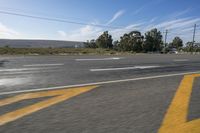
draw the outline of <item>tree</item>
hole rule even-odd
[[[113,49],[119,51],[119,41],[117,40],[113,42]]]
[[[139,31],[133,31],[128,34],[124,34],[120,39],[119,46],[120,50],[125,51],[130,51],[141,52],[142,50],[143,38],[144,38]]]
[[[89,41],[89,40],[85,43],[85,47],[88,48],[97,48],[96,42],[93,38],[92,40]]]
[[[193,52],[193,47],[192,49],[193,43],[191,42],[187,42],[186,45],[185,51],[188,52]]]
[[[179,48],[183,47],[183,42],[181,38],[179,37],[175,37],[173,40],[172,44],[172,48],[181,49]]]
[[[119,47],[120,51],[131,51],[132,49],[131,45],[129,41],[130,39],[128,34],[125,34],[121,37],[120,38]]]
[[[96,41],[96,43],[97,47],[102,48],[113,48],[112,40],[113,42],[112,36],[108,34],[108,31],[106,31],[101,35],[100,35]]]
[[[144,48],[145,52],[149,52],[150,50],[150,52],[161,51],[162,47],[163,47],[162,36],[160,31],[159,31],[155,28],[156,29],[152,29],[152,30],[147,32],[146,34],[145,32],[145,37]]]

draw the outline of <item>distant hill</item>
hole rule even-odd
[[[0,39],[0,47],[4,47],[7,46],[14,48],[50,48],[48,47],[55,48],[72,48],[76,47],[81,48],[79,47],[84,47],[84,42],[67,41],[63,41],[49,40],[20,40],[4,39]]]

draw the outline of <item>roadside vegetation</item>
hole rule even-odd
[[[5,48],[0,48],[0,55],[109,55],[126,54],[131,54],[128,52],[121,52],[110,49],[106,49],[98,48],[94,49],[88,48],[15,48],[3,47]]]
[[[94,54],[106,55],[125,54],[146,53],[163,53],[184,52],[200,52],[200,48],[199,44],[196,44],[192,42],[187,42],[186,45],[183,45],[183,40],[179,37],[178,36],[173,39],[171,43],[164,43],[163,41],[163,37],[161,32],[155,28],[147,32],[143,35],[142,35],[140,31],[132,31],[121,36],[119,40],[113,41],[112,35],[111,35],[106,31],[96,39],[93,39],[84,43],[86,47],[82,48],[12,48],[8,46],[7,46],[0,48],[0,55],[73,55]]]
[[[162,34],[159,30],[155,28],[147,32],[143,35],[142,35],[140,31],[132,31],[129,33],[124,34],[119,40],[113,42],[112,36],[106,31],[95,40],[95,39],[89,41],[89,40],[85,43],[85,47],[88,48],[94,48],[92,49],[100,48],[104,48],[111,49],[117,51],[123,52],[140,53],[169,53],[174,51],[181,52],[200,52],[200,46],[197,44],[190,42],[186,43],[186,45],[183,44],[183,40],[179,37],[177,36],[173,39],[171,43],[164,43],[163,40],[164,40]]]

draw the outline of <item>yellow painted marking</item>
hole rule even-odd
[[[8,105],[14,103],[24,100],[38,98],[52,96],[56,96],[48,99],[34,104],[17,110],[12,112],[10,112],[0,116],[0,126],[12,121],[13,121],[25,116],[40,110],[64,101],[73,97],[89,91],[97,87],[98,86],[87,86],[89,87],[84,87],[68,89],[59,90],[49,91],[40,92],[24,94],[9,98],[5,99],[0,101],[0,106]]]
[[[191,75],[185,75],[178,89],[166,114],[160,129],[159,128],[159,133],[200,133],[200,119],[198,119],[191,121],[187,121],[188,112],[189,108],[190,99],[192,92],[194,80],[196,77],[200,77],[200,74],[195,74]]]

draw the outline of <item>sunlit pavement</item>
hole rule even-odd
[[[199,62],[197,56],[181,56],[167,55],[169,56],[153,57],[140,56],[132,57],[125,57],[115,60],[95,60],[84,62],[76,61],[77,57],[54,57],[49,60],[44,60],[49,57],[40,58],[34,57],[19,57],[16,59],[12,57],[9,58],[10,63],[6,64],[0,69],[3,73],[0,74],[1,78],[0,83],[1,88],[0,103],[0,132],[10,133],[17,132],[23,133],[32,132],[48,132],[52,133],[59,132],[64,133],[69,132],[75,133],[79,132],[86,133],[90,133],[97,132],[101,133],[110,132],[117,133],[115,132],[154,133],[156,132],[161,133],[175,132],[186,133],[190,132],[199,133],[200,131],[199,120],[200,116],[199,97],[200,92],[199,87],[200,84],[198,68],[200,68]],[[89,69],[99,69],[103,70],[109,68],[127,68],[124,69],[93,72]],[[160,66],[156,68],[143,68],[148,66]],[[11,64],[20,59],[15,65],[14,69]],[[27,66],[30,60],[32,65]],[[142,67],[134,69],[135,66]],[[87,59],[92,57],[83,57]],[[179,59],[188,59],[183,61]],[[48,61],[41,63],[43,60]],[[45,64],[43,67],[41,64]]]

